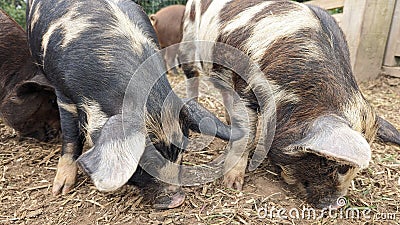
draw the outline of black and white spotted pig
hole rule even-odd
[[[198,69],[216,79],[216,86],[221,89],[225,104],[231,115],[232,124],[246,127],[244,115],[249,115],[248,133],[249,137],[247,148],[243,153],[239,149],[246,140],[245,138],[233,143],[226,157],[224,183],[229,187],[242,188],[249,152],[254,148],[259,118],[265,118],[270,122],[276,114],[276,130],[268,156],[274,164],[280,167],[282,176],[288,184],[297,185],[309,202],[320,207],[328,206],[337,207],[335,199],[346,194],[350,183],[359,170],[367,167],[371,158],[370,144],[377,134],[384,140],[400,144],[400,134],[391,124],[376,116],[372,108],[360,91],[351,70],[348,47],[342,32],[332,17],[325,11],[319,8],[290,1],[236,0],[188,0],[184,17],[183,43],[195,40],[224,43],[239,50],[252,60],[254,65],[248,64],[244,74],[238,74],[215,64],[205,63],[198,65],[189,61],[211,55],[211,61],[225,55],[229,65],[243,64],[235,53],[232,58],[225,52],[218,52],[217,47],[206,49],[202,43],[181,45],[181,56],[184,70],[188,78],[194,78],[188,82],[188,97],[196,97],[198,93]],[[269,111],[268,105],[273,100],[276,106],[275,113]],[[245,114],[239,109],[240,103],[246,104]],[[262,143],[269,138],[261,135]],[[232,92],[238,93],[239,98],[233,97]],[[255,74],[257,67],[263,72]],[[261,127],[265,134],[267,127]]]
[[[214,116],[195,102],[183,103],[172,91],[165,74],[165,67],[161,56],[151,57],[151,66],[144,68],[136,73],[141,64],[158,51],[157,37],[147,16],[140,7],[130,0],[31,0],[28,4],[27,28],[29,44],[35,60],[42,68],[51,84],[55,87],[60,112],[63,137],[62,152],[53,186],[53,194],[66,193],[75,185],[78,163],[87,172],[98,189],[104,191],[112,191],[129,182],[137,185],[146,191],[153,191],[150,196],[160,196],[154,206],[158,208],[173,208],[183,203],[184,196],[179,186],[179,166],[182,152],[186,145],[189,129],[209,134],[215,131],[216,136],[226,140],[230,138],[230,127],[225,125]],[[156,170],[157,174],[149,174],[142,168],[150,163]],[[170,185],[157,180],[154,176],[164,180],[177,180],[176,185]],[[199,126],[199,121],[205,117],[210,118],[215,124],[206,123]],[[84,140],[93,147],[82,155]],[[123,111],[123,98],[128,98],[128,111]],[[124,97],[130,79],[134,76],[131,88]],[[157,156],[162,156],[170,161],[158,160]],[[178,112],[178,116],[173,117],[172,112]],[[154,149],[160,153],[154,155]],[[139,159],[143,161],[138,167]]]
[[[28,46],[26,33],[21,26],[16,23],[13,19],[0,9],[0,115],[6,124],[15,129],[22,137],[31,137],[43,141],[48,141],[58,136],[60,129],[60,124],[58,108],[56,102],[56,98],[53,87],[48,83],[38,67],[33,62]]]

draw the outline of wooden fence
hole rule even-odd
[[[357,80],[362,81],[376,78],[382,72],[395,76],[400,77],[400,0],[313,0],[305,3],[316,5],[329,10],[343,7],[343,13],[332,15],[337,19],[345,34],[347,39],[350,51],[352,68]]]

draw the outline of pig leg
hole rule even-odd
[[[255,148],[255,140],[257,128],[258,120],[257,112],[253,109],[249,108],[244,101],[239,101],[238,103],[234,103],[232,109],[232,113],[231,117],[233,126],[241,128],[246,131],[246,135],[242,138],[236,141],[232,142],[229,150],[226,157],[224,167],[224,185],[229,188],[234,188],[241,191],[244,181],[245,170],[247,165],[247,161],[249,154],[249,152]]]
[[[231,124],[231,115],[233,108],[234,100],[234,96],[238,94],[234,90],[232,77],[236,76],[234,75],[236,74],[232,71],[222,66],[217,64],[213,64],[212,71],[210,74],[210,80],[213,84],[216,89],[218,89],[222,97],[224,108],[225,106],[225,119],[228,124]]]
[[[223,103],[225,107],[225,116],[224,116],[227,123],[227,124],[231,124],[231,116],[233,105],[233,93],[231,91],[225,90],[223,91],[221,91],[222,99],[223,99]]]
[[[65,194],[69,192],[75,184],[77,172],[77,166],[76,159],[81,155],[83,146],[83,138],[79,130],[79,125],[78,114],[76,105],[72,103],[69,99],[63,97],[59,94],[57,94],[58,98],[58,103],[60,112],[61,126],[63,138],[62,148],[61,152],[61,156],[58,163],[56,176],[53,183],[53,187],[52,191],[53,195],[57,195],[61,193]]]
[[[182,65],[182,68],[186,76],[187,80],[187,97],[191,99],[195,99],[197,102],[199,91],[199,73],[195,68],[194,63],[187,63]]]
[[[168,72],[172,72],[174,74],[178,74],[178,72],[175,66],[177,63],[177,54],[178,48],[175,46],[170,46],[166,48],[164,54],[164,58],[166,62],[166,65]]]

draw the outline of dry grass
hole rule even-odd
[[[51,194],[51,186],[55,171],[60,149],[60,143],[45,144],[30,140],[21,140],[14,131],[0,123],[0,224],[167,224],[271,224],[275,223],[290,224],[399,224],[400,218],[400,147],[378,143],[373,143],[373,158],[369,168],[359,174],[350,187],[348,198],[348,206],[356,207],[360,210],[369,209],[371,218],[350,219],[325,217],[320,219],[278,219],[274,210],[275,218],[260,218],[257,212],[264,207],[289,210],[295,207],[301,213],[302,207],[308,207],[303,201],[297,198],[273,171],[273,168],[266,163],[260,168],[247,174],[244,192],[239,192],[224,188],[219,180],[201,186],[184,188],[187,194],[186,202],[179,208],[165,211],[154,210],[144,200],[136,188],[127,185],[113,193],[102,193],[97,191],[85,174],[79,173],[77,187],[67,195],[54,197]],[[400,129],[400,79],[385,77],[361,85],[363,92],[381,116],[392,122],[396,127]],[[207,149],[188,151],[184,160],[189,164],[196,164],[208,162],[223,152],[226,143],[216,140]],[[223,114],[222,104],[212,96],[219,96],[215,91],[208,91],[213,94],[200,100],[222,118]],[[181,76],[171,77],[171,82],[178,87],[178,92],[182,93],[184,89]],[[377,216],[383,217],[385,213],[396,213],[396,220],[378,220]],[[194,148],[202,142],[195,142],[190,148]]]

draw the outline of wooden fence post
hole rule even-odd
[[[383,72],[391,75],[394,76],[400,77],[400,0],[396,0],[396,4],[394,14],[391,25],[388,42],[386,47],[386,51],[382,69]]]
[[[343,16],[343,27],[349,46],[351,58],[352,68],[357,81],[369,80],[377,77],[381,70],[385,49],[395,5],[396,0],[345,0]]]

